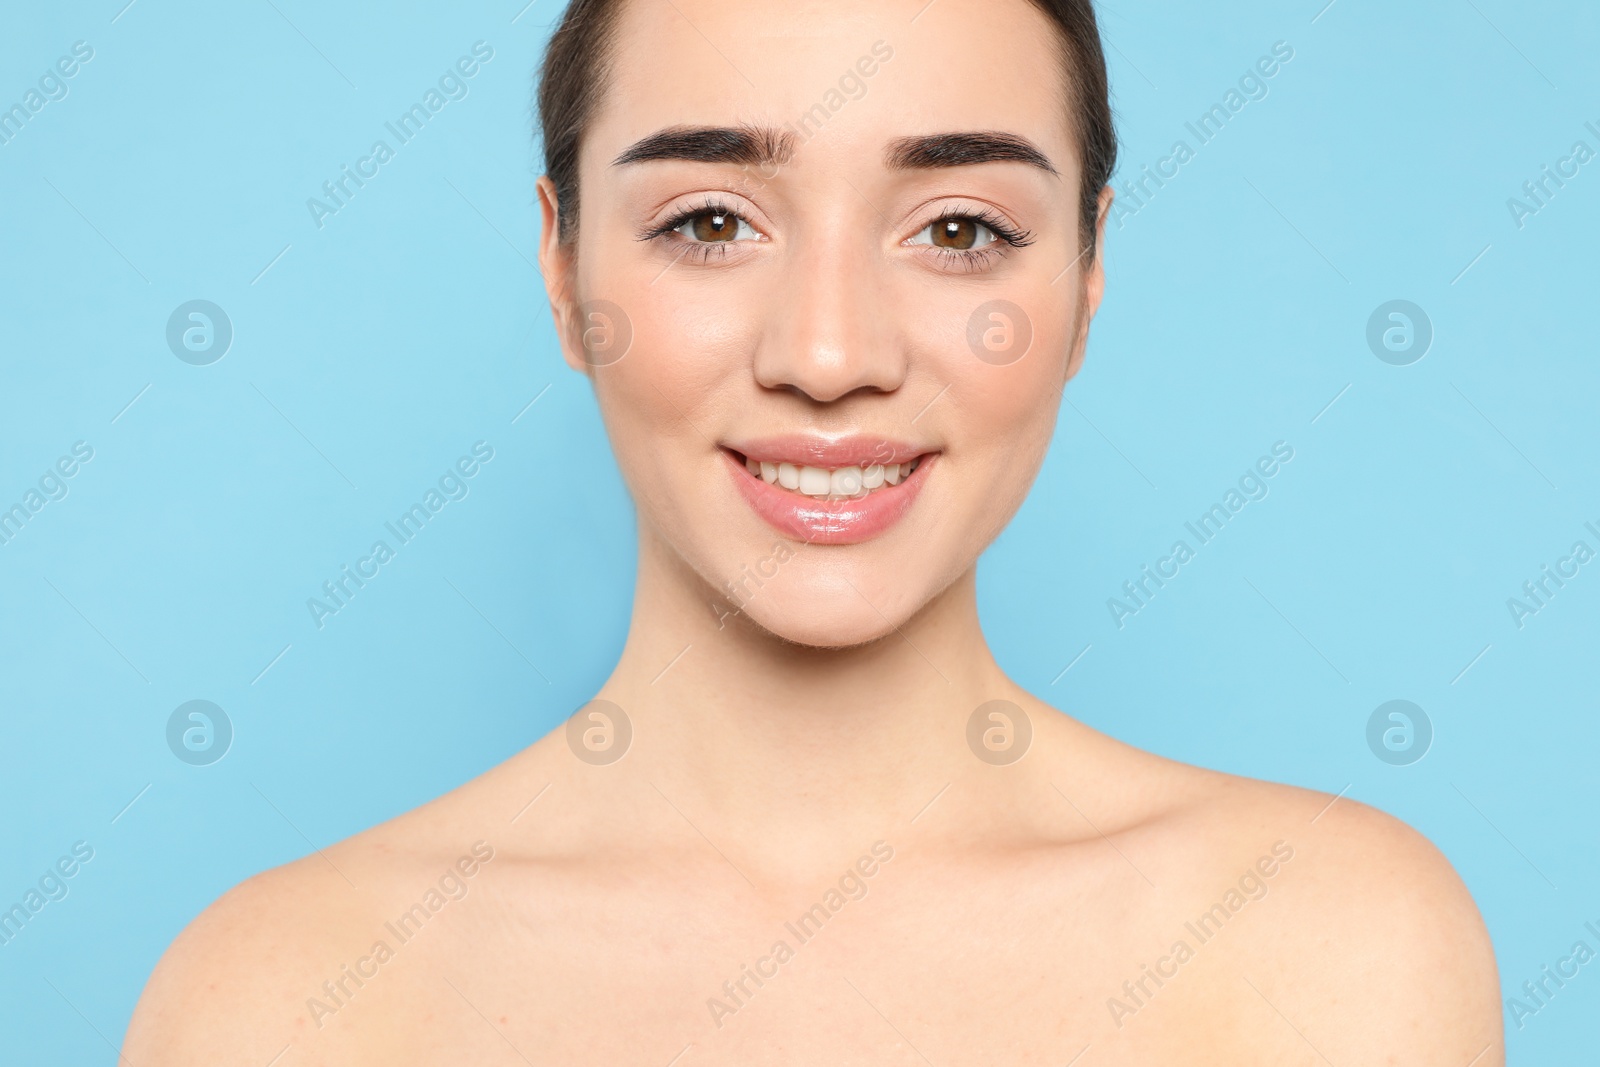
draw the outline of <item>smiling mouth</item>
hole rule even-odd
[[[915,446],[875,439],[828,441],[798,437],[740,443],[748,452],[723,445],[720,455],[738,493],[760,518],[785,535],[811,545],[840,546],[859,544],[888,533],[912,508],[943,454],[939,451],[919,452]],[[897,460],[891,463],[861,461],[880,458]]]
[[[860,465],[832,468],[782,462],[754,460],[733,449],[727,449],[732,457],[744,466],[750,476],[796,496],[821,501],[860,500],[898,485],[909,477],[921,464],[927,456],[919,456],[908,462],[900,463]]]

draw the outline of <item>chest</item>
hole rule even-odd
[[[696,884],[543,886],[534,894],[504,884],[448,918],[450,923],[413,935],[323,1030],[340,1032],[326,1044],[366,1049],[383,1034],[390,1063],[615,1062],[764,1065],[935,1063],[1064,1064],[1088,1048],[1084,1063],[1220,1062],[1280,1045],[1241,977],[1251,939],[1214,923],[1196,926],[1188,902],[1106,868],[1098,878],[973,874],[950,878],[906,867],[858,885],[830,886],[777,903],[753,901],[747,885],[732,878]]]

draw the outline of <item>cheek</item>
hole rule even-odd
[[[982,367],[954,384],[949,395],[961,423],[951,428],[951,473],[959,476],[948,480],[947,490],[964,496],[972,533],[986,543],[1001,531],[1019,509],[1042,464],[1052,437],[1060,407],[1059,372],[1033,353],[1013,368]],[[1053,354],[1049,359],[1059,364],[1066,356]]]
[[[1032,281],[924,301],[906,321],[916,324],[915,344],[932,375],[950,386],[946,399],[952,402],[934,422],[957,456],[994,458],[1014,466],[1025,455],[1042,454],[1053,428],[1073,342],[1077,305],[1063,283],[1056,287]]]
[[[726,279],[692,273],[696,268],[649,254],[627,233],[620,231],[599,235],[592,249],[586,247],[580,291],[584,300],[606,300],[620,309],[632,338],[626,356],[596,375],[596,389],[612,395],[619,406],[649,410],[660,407],[692,417],[694,408],[715,402],[715,387],[746,366],[761,302],[758,294],[742,293]]]
[[[625,358],[596,375],[596,384],[620,405],[657,412],[693,435],[692,428],[681,424],[694,421],[696,411],[716,412],[723,395],[748,378],[752,338],[749,306],[730,300],[699,302],[678,298],[668,299],[665,291],[635,298],[628,314],[632,330],[632,344]]]
[[[993,274],[980,280],[942,279],[936,283],[906,284],[894,287],[894,313],[921,352],[934,355],[945,372],[961,379],[982,375],[1010,380],[1033,377],[1043,380],[1065,369],[1073,323],[1084,299],[1081,275],[1067,274],[1055,282],[1041,264],[1052,262],[1062,253],[1047,247],[1026,264],[1003,265]]]
[[[940,479],[940,498],[959,519],[950,526],[967,542],[988,544],[1016,513],[1038,473],[1054,433],[1069,356],[1072,349],[1077,308],[1063,284],[987,289],[947,303],[942,310],[930,304],[923,329],[924,353],[937,352],[937,374],[950,390],[925,416],[948,445],[946,478]],[[992,343],[1026,345],[1009,351],[983,346],[983,333],[993,329]],[[1010,307],[989,308],[998,299]]]
[[[1050,442],[1060,405],[1059,374],[1041,374],[1018,370],[1006,374],[978,373],[952,387],[951,398],[959,397],[961,424],[959,436],[951,435],[959,457],[988,469],[982,472],[984,481],[992,487],[1014,484],[1018,493],[1026,490]]]
[[[618,463],[641,505],[659,514],[688,498],[696,479],[704,479],[716,452],[715,443],[727,423],[727,412],[736,404],[741,382],[748,379],[749,313],[736,302],[686,300],[663,285],[651,287],[648,277],[635,286],[615,288],[634,293],[625,309],[632,337],[627,354],[612,365],[595,368],[593,379],[596,396]]]

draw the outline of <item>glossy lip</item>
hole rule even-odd
[[[906,463],[936,451],[904,442],[867,435],[854,435],[832,440],[811,435],[793,434],[729,442],[725,447],[756,461],[783,462],[834,469],[875,464]]]
[[[940,454],[874,438],[855,438],[830,443],[816,438],[797,437],[746,443],[754,452],[726,447],[719,450],[739,492],[758,515],[783,534],[810,544],[843,546],[861,543],[882,535],[899,521],[912,506]],[[921,460],[915,471],[897,485],[883,487],[858,498],[833,501],[808,497],[771,485],[749,472],[740,456],[772,462],[794,462],[796,457],[805,457],[812,466],[836,467]]]

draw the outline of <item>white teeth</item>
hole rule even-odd
[[[898,485],[920,465],[920,457],[912,462],[900,464],[874,464],[833,469],[782,462],[745,460],[745,466],[752,476],[794,492],[816,498],[840,499],[857,498],[884,487]]]
[[[801,494],[811,496],[825,496],[830,492],[831,480],[828,470],[821,468],[809,466],[800,467],[798,489]]]

